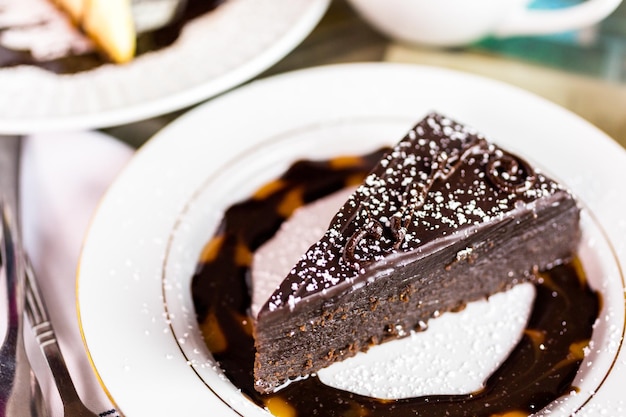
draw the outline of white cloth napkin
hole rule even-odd
[[[39,134],[25,138],[22,159],[21,196],[24,246],[31,259],[41,287],[63,354],[80,396],[90,409],[101,416],[115,417],[119,414],[101,386],[91,366],[82,341],[77,316],[76,293],[76,270],[82,244],[92,217],[99,201],[109,185],[133,154],[133,149],[106,135],[96,132],[75,132],[71,133]],[[50,416],[63,416],[61,403],[47,366],[28,326],[25,332],[27,351],[42,387],[43,395],[50,400]]]

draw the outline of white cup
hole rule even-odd
[[[393,39],[410,43],[441,47],[451,47],[469,44],[487,36],[504,37],[522,35],[535,35],[556,33],[588,27],[602,20],[616,9],[622,0],[589,0],[564,8],[546,10],[528,9],[529,0],[349,0],[358,13],[376,29]]]

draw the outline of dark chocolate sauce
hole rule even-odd
[[[0,45],[0,67],[14,67],[22,65],[35,66],[59,74],[71,74],[90,70],[111,62],[107,57],[97,52],[92,52],[74,55],[43,61],[37,60],[27,51],[18,51],[5,48]],[[187,6],[178,19],[165,27],[151,32],[140,34],[137,39],[136,56],[141,55],[147,52],[154,51],[168,47],[177,39],[184,25],[191,20],[216,8],[223,0],[187,0]]]
[[[314,376],[292,383],[275,394],[263,395],[254,390],[253,364],[255,352],[252,331],[253,319],[249,317],[250,297],[249,287],[251,254],[275,233],[282,222],[299,206],[322,197],[345,186],[359,184],[383,154],[382,150],[360,158],[340,158],[327,161],[298,161],[279,179],[269,184],[248,200],[235,204],[228,209],[214,238],[207,244],[192,283],[192,294],[199,322],[208,346],[216,360],[232,383],[260,407],[265,407],[278,416],[431,416],[475,416],[528,415],[538,411],[559,397],[575,389],[572,382],[583,359],[583,349],[591,338],[593,324],[598,316],[600,305],[599,295],[590,289],[577,260],[556,267],[538,277],[536,284],[537,293],[531,316],[522,339],[505,362],[488,380],[483,390],[467,395],[440,395],[389,401],[360,396],[326,386]]]

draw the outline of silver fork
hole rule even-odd
[[[65,416],[78,417],[93,417],[98,415],[90,410],[84,405],[77,392],[66,365],[44,302],[39,290],[37,281],[32,267],[29,261],[25,259],[25,268],[26,282],[25,286],[26,300],[26,313],[39,345],[50,368],[63,404]]]
[[[20,259],[21,255],[13,239],[14,235],[11,231],[11,224],[9,211],[4,202],[0,206],[2,221],[2,264],[7,286],[7,300],[8,318],[6,335],[0,350],[0,417],[37,415],[31,405],[31,401],[34,397],[33,392],[40,393],[39,385],[33,374],[25,352],[23,337],[23,281],[20,277],[22,273]]]
[[[54,331],[49,321],[47,311],[39,292],[35,276],[20,241],[20,227],[18,198],[19,180],[19,162],[21,154],[21,138],[14,136],[0,136],[0,189],[6,202],[1,201],[3,257],[4,268],[12,280],[7,280],[9,294],[14,294],[9,299],[9,330],[13,327],[11,322],[18,320],[21,332],[7,331],[7,338],[11,340],[7,349],[14,356],[0,357],[0,362],[19,365],[19,378],[13,379],[23,387],[9,398],[17,405],[0,411],[0,417],[47,416],[47,409],[38,383],[27,360],[21,330],[24,309],[25,310],[40,346],[51,370],[58,391],[63,402],[65,415],[73,417],[93,417],[97,415],[86,408],[78,396],[57,342]],[[4,381],[0,381],[0,400],[5,397],[4,393],[5,387]],[[10,348],[11,344],[17,345],[16,349]],[[10,212],[15,213],[13,219]],[[17,350],[17,354],[12,351]]]
[[[26,354],[23,337],[24,273],[22,261],[22,250],[19,238],[18,219],[18,194],[17,182],[19,175],[20,138],[16,136],[0,136],[0,223],[1,239],[0,252],[2,271],[6,284],[7,326],[5,338],[0,349],[0,416],[41,416],[38,401],[41,397],[41,390],[32,370]]]

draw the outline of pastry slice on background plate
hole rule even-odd
[[[114,62],[123,63],[130,61],[135,55],[137,34],[133,18],[132,5],[132,0],[54,0],[56,4],[70,16],[73,22],[93,40],[102,52]]]

